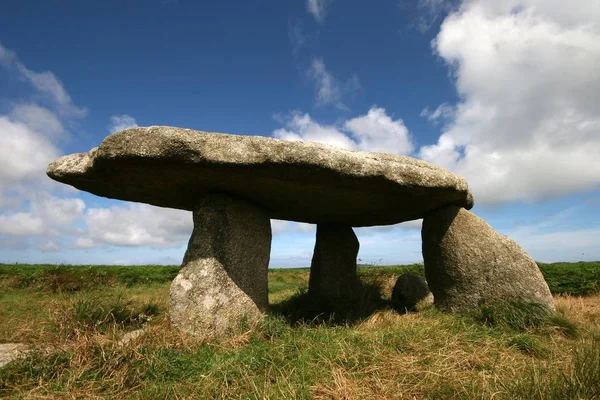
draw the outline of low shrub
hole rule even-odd
[[[551,291],[554,295],[563,294],[578,296],[586,296],[600,293],[600,262],[578,262],[574,263],[554,263],[550,264],[538,263],[541,271]]]

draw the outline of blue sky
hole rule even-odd
[[[600,4],[594,0],[576,0],[567,10],[557,0],[455,0],[379,1],[374,4],[356,1],[324,0],[206,2],[150,0],[119,2],[48,1],[44,2],[4,1],[0,6],[0,262],[180,264],[191,229],[191,213],[100,198],[51,181],[45,175],[46,164],[62,154],[87,151],[112,132],[129,126],[170,125],[202,130],[322,142],[355,150],[385,151],[417,157],[439,164],[467,178],[476,200],[474,211],[500,232],[511,236],[538,261],[600,260]],[[360,261],[383,264],[421,262],[419,220],[397,226],[356,229],[361,243]],[[309,265],[314,244],[314,226],[274,220],[271,267]]]

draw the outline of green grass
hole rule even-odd
[[[541,271],[553,294],[568,294],[576,296],[585,296],[600,293],[600,262],[578,262],[576,263],[556,263],[548,264],[538,263]]]
[[[78,291],[102,285],[123,285],[129,287],[146,284],[171,282],[179,270],[179,266],[95,266],[0,264],[0,288],[6,287],[23,288],[29,287],[56,292],[61,291]],[[553,294],[567,294],[577,296],[584,296],[600,293],[600,262],[578,262],[574,263],[555,263],[549,264],[537,263]],[[273,269],[269,271],[270,294],[294,291],[308,278],[309,268],[298,269]],[[379,281],[396,276],[403,272],[413,272],[424,276],[423,264],[393,266],[378,266],[360,265],[358,271],[361,278],[367,281]]]
[[[97,287],[99,285],[116,285],[133,286],[169,282],[173,280],[179,271],[179,266],[102,266],[90,265],[86,266],[54,265],[0,264],[0,283],[0,287],[25,288],[33,288],[43,290],[48,290],[53,292],[76,291]]]
[[[400,315],[389,308],[389,296],[396,277],[404,271],[422,272],[422,265],[383,267],[360,267],[359,274],[367,288],[359,304],[318,304],[305,293],[309,270],[269,270],[269,296],[274,312],[259,325],[223,342],[211,343],[183,336],[170,327],[167,316],[170,275],[178,269],[172,267],[98,267],[17,266],[0,266],[0,342],[26,342],[35,347],[29,355],[0,369],[0,398],[94,398],[335,399],[390,398],[423,399],[462,399],[483,398],[506,399],[593,399],[600,391],[599,296],[556,298],[558,313],[548,313],[528,304],[513,303],[488,305],[473,315],[460,316],[441,313],[431,305],[424,305],[419,312]],[[126,346],[119,342],[124,334],[143,326],[146,333]],[[98,273],[82,283],[77,280],[87,273]],[[582,287],[586,284],[571,280],[570,287]]]

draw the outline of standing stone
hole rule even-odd
[[[537,265],[529,255],[511,239],[498,233],[482,219],[465,209],[454,206],[448,206],[427,214],[424,219],[422,229],[422,243],[426,278],[430,289],[434,295],[435,303],[440,309],[456,312],[472,310],[484,303],[492,303],[498,301],[520,301],[540,303],[554,310],[554,302],[549,289]]]
[[[342,301],[355,298],[361,293],[361,282],[357,275],[357,256],[359,249],[359,242],[355,234],[350,226],[331,224],[318,224],[316,232],[316,242],[311,265],[309,281],[309,293],[325,300],[332,301]]]
[[[271,242],[271,229],[269,217],[263,210],[245,201],[223,194],[211,194],[203,197],[198,203],[193,213],[194,229],[185,254],[181,270],[171,285],[170,294],[170,317],[173,325],[184,332],[209,338],[224,336],[235,332],[244,322],[250,324],[258,320],[269,308],[268,301],[267,274]]]
[[[405,313],[408,311],[415,311],[418,303],[426,298],[429,294],[428,284],[424,278],[416,273],[406,272],[399,276],[392,291],[391,302],[394,309],[400,313]]]

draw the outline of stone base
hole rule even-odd
[[[210,194],[202,198],[193,212],[194,227],[183,262],[181,270],[171,285],[170,294],[170,318],[173,325],[183,332],[208,338],[225,337],[239,330],[245,324],[253,324],[269,309],[267,279],[271,240],[271,229],[269,216],[261,209],[245,201],[223,194]]]
[[[316,234],[316,242],[310,270],[309,285],[309,294],[331,301],[343,301],[358,297],[361,291],[361,283],[357,275],[357,266],[356,259],[359,249],[359,242],[351,227],[342,225],[326,224],[318,224]]]
[[[538,303],[554,310],[554,301],[547,285],[537,265],[531,257],[511,239],[498,233],[482,219],[461,207],[448,206],[428,214],[424,219],[422,229],[422,241],[425,272],[429,288],[434,296],[434,302],[440,309],[459,312],[473,310],[481,305],[502,301],[518,301]]]

